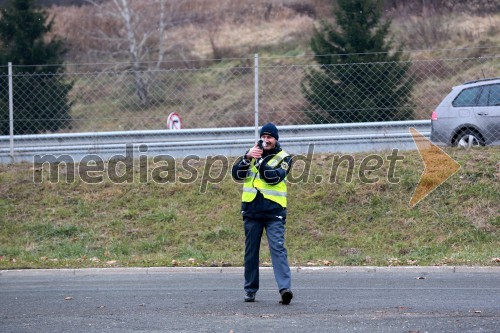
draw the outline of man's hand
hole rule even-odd
[[[257,159],[261,158],[263,151],[263,150],[259,148],[257,144],[255,144],[255,146],[251,148],[248,152],[245,157],[248,159],[254,158]]]

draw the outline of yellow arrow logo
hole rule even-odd
[[[414,128],[409,128],[410,132],[416,145],[420,155],[424,163],[424,171],[408,205],[412,208],[430,193],[458,171],[461,167],[459,163],[454,160],[440,148],[433,144],[423,135]]]

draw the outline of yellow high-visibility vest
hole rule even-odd
[[[287,201],[287,194],[286,177],[277,184],[272,185],[267,183],[261,178],[258,170],[255,164],[255,160],[252,160],[246,177],[243,184],[242,202],[250,202],[254,200],[257,194],[257,190],[261,192],[265,198],[277,203],[286,209]],[[268,161],[267,165],[274,168],[280,164],[289,154],[282,150]]]

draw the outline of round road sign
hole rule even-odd
[[[182,128],[182,121],[180,117],[176,112],[171,112],[173,113],[170,113],[167,119],[167,128],[173,130],[177,130]]]

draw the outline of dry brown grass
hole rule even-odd
[[[260,47],[279,44],[291,41],[299,37],[308,39],[314,21],[313,12],[301,12],[301,8],[294,7],[295,1],[259,0],[248,2],[221,0],[189,0],[191,1],[167,2],[167,28],[165,39],[168,58],[197,59],[213,58],[218,48],[226,51],[221,56],[230,56],[247,55]],[[114,10],[110,2],[102,10],[91,6],[73,7],[52,7],[49,12],[56,17],[53,34],[63,37],[67,41],[69,52],[68,57],[70,62],[81,62],[90,63],[103,61],[103,54],[114,52],[116,47],[112,39],[121,35],[122,25],[119,18],[113,18],[105,14],[110,10]],[[137,1],[130,2],[136,32],[139,40],[143,33],[155,33],[155,22],[159,20],[158,5],[147,0]],[[307,5],[311,8],[325,1],[316,0]],[[158,42],[157,37],[153,34],[150,43]]]
[[[167,2],[167,17],[168,25],[165,37],[167,48],[167,60],[227,58],[246,56],[266,47],[294,43],[308,50],[308,40],[311,35],[313,25],[321,19],[332,18],[332,0],[256,0],[252,2],[224,0],[190,0],[186,1]],[[399,42],[403,42],[407,49],[437,49],[485,47],[498,45],[499,39],[500,13],[492,11],[487,15],[482,12],[478,14],[477,6],[458,1],[461,10],[443,10],[454,1],[429,4],[429,8],[423,9],[420,2],[407,1],[399,3],[395,8],[389,3],[385,14],[393,21],[392,30]],[[110,2],[100,10],[91,6],[73,7],[61,7],[53,6],[49,10],[56,18],[53,33],[66,39],[69,51],[68,60],[74,63],[85,63],[102,62],[118,46],[99,37],[118,37],[123,23],[102,13],[112,8]],[[158,21],[158,5],[148,0],[136,0],[130,2],[138,35],[155,29],[154,22]],[[486,54],[495,54],[496,50],[471,51],[481,54],[466,53],[467,56],[480,56]],[[419,53],[417,57],[421,59],[436,58],[436,53]],[[152,36],[150,42],[156,44],[158,36]]]
[[[497,53],[496,49],[487,50],[483,48],[478,55],[470,52],[479,52],[471,49],[479,47],[493,47],[497,45],[500,40],[500,13],[493,13],[487,16],[477,15],[473,15],[469,13],[446,13],[444,14],[436,14],[428,17],[424,17],[417,15],[411,15],[407,17],[394,17],[392,28],[399,41],[405,44],[407,49],[419,50],[426,49],[433,50],[466,48],[471,50],[465,50],[459,55],[464,56],[476,56],[493,55]],[[436,52],[418,53],[419,59],[429,59],[436,58]]]
[[[312,29],[314,20],[310,17],[302,16],[294,16],[296,17],[278,19],[271,22],[265,22],[260,24],[256,24],[252,22],[244,23],[236,26],[227,22],[221,24],[219,31],[215,39],[216,44],[222,47],[234,49],[236,54],[245,55],[251,54],[252,50],[257,50],[262,47],[277,45],[291,41],[297,36],[308,36]],[[202,34],[200,34],[190,41],[193,43],[192,54],[198,57],[211,57],[213,49],[208,38]],[[179,36],[191,35],[195,36],[199,28],[191,26],[179,30]]]

